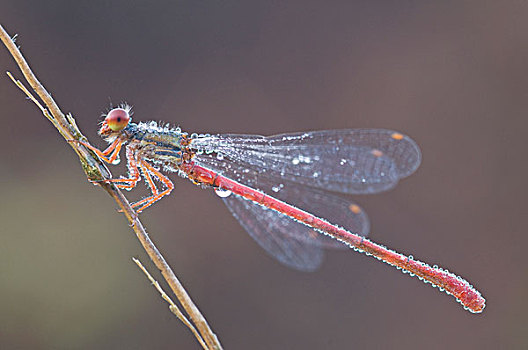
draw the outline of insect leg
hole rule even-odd
[[[169,194],[174,189],[174,185],[169,179],[156,169],[150,164],[144,160],[140,160],[140,164],[141,168],[148,170],[143,173],[149,173],[149,176],[152,175],[158,179],[166,188],[165,190],[156,194],[153,190],[153,195],[142,200],[131,206],[135,207],[138,206],[143,203],[144,203],[140,208],[135,211],[139,213],[163,197]]]
[[[148,201],[155,196],[159,195],[159,191],[156,186],[148,169],[145,167],[140,163],[139,166],[146,181],[152,193],[152,195],[141,200],[131,205],[132,208],[138,207]]]
[[[108,182],[117,182],[116,186],[119,188],[129,190],[135,187],[140,179],[140,174],[137,163],[135,155],[136,149],[131,145],[126,146],[126,152],[127,164],[129,171],[129,178],[125,178],[113,179],[105,180]]]
[[[145,167],[140,164],[140,167],[143,173],[145,179],[153,195],[158,195],[159,192],[152,178],[151,174],[146,167]],[[143,201],[142,199],[141,203]]]
[[[108,163],[113,164],[117,158],[122,147],[123,141],[117,138],[114,142],[107,147],[103,152],[93,146],[87,143],[80,141],[76,141],[93,151],[104,161]]]

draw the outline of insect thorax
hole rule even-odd
[[[177,172],[184,159],[184,153],[187,140],[187,133],[182,132],[180,128],[173,128],[168,125],[163,126],[153,121],[146,123],[141,122],[137,124],[131,122],[124,132],[129,141],[131,146],[137,150],[138,156],[144,158],[157,165],[161,165],[167,171]]]

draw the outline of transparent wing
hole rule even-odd
[[[262,176],[285,180],[331,191],[354,194],[374,193],[387,190],[395,186],[401,178],[408,176],[416,170],[420,163],[421,157],[420,150],[414,141],[407,136],[394,131],[381,129],[351,129],[349,130],[333,130],[286,134],[267,137],[252,135],[204,135],[194,138],[189,146],[198,153],[193,160],[198,164],[246,185],[265,191],[258,187]]]
[[[267,190],[271,187],[272,196],[289,204],[295,203],[294,206],[346,229],[364,236],[368,235],[370,226],[367,214],[361,207],[352,201],[337,194],[285,180],[277,180],[272,177],[260,176],[258,180],[259,187]],[[315,245],[332,248],[347,248],[342,243],[328,236],[317,233],[314,240],[314,230],[300,230],[291,229],[286,231],[286,234],[291,236],[295,239]],[[301,224],[297,227],[303,228],[305,224]]]
[[[410,175],[420,164],[420,152],[418,146],[408,137],[393,131],[374,129],[359,129],[355,130],[336,130],[289,134],[268,137],[249,135],[204,135],[193,138],[189,146],[197,152],[193,160],[196,164],[288,203],[358,234],[367,235],[369,228],[368,217],[358,205],[330,191],[349,193],[373,193],[383,191],[395,186],[399,179]],[[270,254],[286,265],[300,270],[311,271],[321,264],[323,257],[322,247],[345,248],[343,244],[281,214],[246,200],[233,194],[223,200],[251,236]]]
[[[303,232],[306,236],[313,234],[315,239],[319,236],[305,225],[294,221],[285,215],[261,206],[236,195],[233,194],[223,199],[228,208],[254,240],[268,253],[282,263],[292,268],[303,271],[312,271],[318,268],[321,264],[323,259],[324,253],[321,247],[297,239],[288,234],[289,231]]]
[[[231,193],[231,195],[223,199],[231,212],[253,239],[272,256],[285,265],[303,271],[313,271],[320,265],[323,259],[323,252],[321,248],[348,248],[343,243],[319,232],[276,211],[271,210]],[[336,194],[288,181],[282,181],[278,186],[271,190],[276,198],[295,198],[298,207],[317,216],[322,217],[335,224],[362,235],[367,236],[369,229],[369,220],[363,209],[349,199],[340,196]],[[262,187],[268,188],[277,181],[272,178],[262,177],[259,180]]]
[[[330,222],[346,229],[364,236],[368,235],[370,226],[367,214],[361,207],[352,201],[339,195],[332,193],[286,181],[284,181],[277,187],[273,197],[280,199],[285,198],[296,198],[296,206],[319,217],[324,218]],[[324,235],[309,228],[305,225],[297,222],[284,215],[271,210],[266,212],[266,216],[277,216],[282,219],[273,218],[267,225],[269,235],[286,235],[298,241],[312,245],[328,248],[347,248],[343,243],[329,236]],[[254,225],[244,225],[244,227],[255,239],[255,235],[250,232],[248,228]],[[253,212],[259,210],[267,210],[257,204]],[[288,221],[288,229],[283,229],[285,220],[291,221],[292,225]],[[238,218],[243,215],[234,215]],[[227,203],[229,207],[229,196]]]

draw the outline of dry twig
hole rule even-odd
[[[178,307],[172,300],[165,292],[161,287],[159,283],[155,280],[142,264],[139,259],[133,258],[133,260],[144,273],[149,280],[152,284],[158,291],[163,299],[169,303],[169,307],[170,311],[182,321],[193,333],[204,349],[207,349],[207,345],[204,342],[202,338],[195,328],[188,320]]]
[[[204,349],[222,349],[219,341],[208,325],[206,320],[192,301],[190,297],[146,232],[135,211],[131,208],[130,204],[123,194],[113,183],[103,181],[112,177],[110,172],[94,153],[77,142],[70,142],[74,140],[87,141],[76,125],[74,118],[70,115],[65,116],[51,96],[33,73],[25,59],[12,39],[0,24],[0,38],[21,70],[27,82],[43,102],[43,107],[25,86],[19,81],[14,79],[10,73],[8,74],[18,87],[36,104],[78,155],[82,166],[89,180],[95,182],[113,198],[127,219],[146,252],[160,271],[191,320],[196,327],[189,327]],[[179,317],[185,325],[190,326],[184,321],[185,317],[182,313],[183,319]],[[176,312],[174,308],[171,303],[171,311]],[[167,295],[166,301],[170,300]]]

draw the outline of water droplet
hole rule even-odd
[[[300,161],[299,158],[295,158],[293,159],[292,160],[292,164],[297,165],[301,162]]]
[[[219,188],[215,189],[216,196],[217,195],[222,198],[224,198],[228,197],[233,193],[229,190],[221,189],[222,188]]]
[[[284,184],[279,184],[278,186],[274,186],[272,187],[272,191],[277,192],[279,192],[284,186]]]
[[[120,158],[119,154],[118,154],[116,159],[112,162],[112,165],[118,165],[120,162]]]

